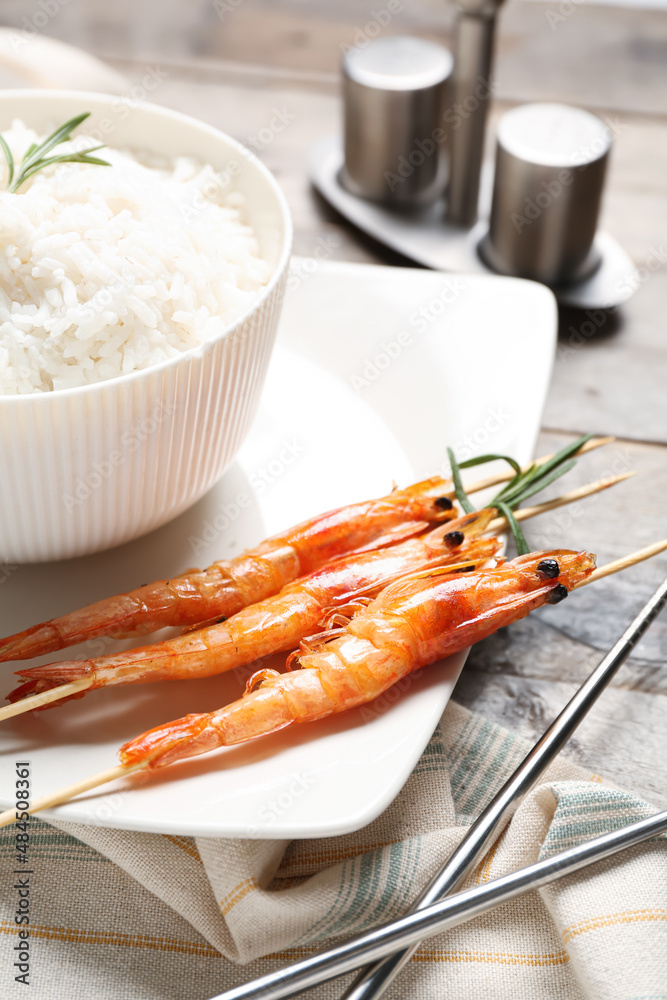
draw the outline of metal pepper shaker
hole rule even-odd
[[[497,271],[556,285],[581,280],[594,272],[601,261],[594,246],[604,182],[612,141],[610,129],[600,118],[584,110],[566,105],[544,103],[520,106],[506,113],[498,124],[495,174],[489,232],[480,249],[483,259]]]
[[[446,181],[446,134],[443,118],[448,99],[448,87],[454,60],[446,48],[430,41],[410,36],[389,36],[349,50],[343,58],[344,130],[345,163],[340,179],[349,192],[362,197],[399,206],[411,206],[429,203],[442,194]]]

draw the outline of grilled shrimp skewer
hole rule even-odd
[[[72,613],[34,626],[0,641],[0,660],[23,659],[45,654],[103,635],[121,638],[148,634],[166,626],[189,626],[232,614],[279,591],[288,583],[339,556],[371,545],[375,547],[418,534],[430,525],[457,517],[450,498],[453,494],[451,481],[433,477],[382,498],[339,508],[313,518],[269,539],[231,560],[215,562],[206,571],[194,570],[172,578],[145,585],[133,591],[102,600]]]
[[[495,568],[459,575],[436,569],[390,585],[366,608],[358,612],[336,638],[315,650],[299,655],[299,670],[285,673],[263,670],[249,680],[245,696],[215,712],[188,716],[146,732],[120,749],[121,764],[131,766],[143,761],[154,767],[268,734],[295,723],[309,722],[370,702],[408,673],[467,647],[547,603],[557,603],[567,595],[569,589],[584,580],[595,568],[595,557],[584,552],[557,550],[520,557]]]
[[[426,535],[386,548],[343,557],[286,586],[279,594],[244,609],[229,619],[176,638],[133,650],[88,660],[57,663],[17,671],[27,680],[7,697],[12,702],[85,678],[91,680],[87,690],[105,686],[211,676],[251,662],[270,653],[294,649],[305,636],[321,628],[321,619],[328,608],[375,595],[391,581],[415,571],[456,563],[472,568],[492,558],[501,549],[497,539],[479,539],[497,512],[493,509],[487,509],[452,521]]]
[[[145,585],[128,593],[106,599],[64,616],[47,621],[0,640],[0,660],[23,659],[45,654],[103,635],[121,638],[148,634],[168,625],[191,626],[232,614],[277,592],[288,583],[341,555],[371,546],[377,548],[421,533],[431,524],[455,517],[451,502],[455,494],[450,480],[433,477],[379,499],[340,508],[314,518],[269,539],[235,559],[214,563],[206,571],[192,570],[173,578]],[[468,488],[471,493],[505,481],[512,477],[513,471],[479,481]],[[576,452],[581,454],[609,443],[614,438],[587,440]],[[537,460],[536,465],[542,465],[555,456],[547,455]]]
[[[667,538],[594,571],[594,557],[585,553],[555,552],[527,555],[486,573],[438,576],[438,571],[421,575],[421,580],[400,581],[386,589],[367,610],[356,617],[340,637],[320,651],[302,655],[300,671],[286,675],[262,675],[264,685],[219,712],[191,716],[146,732],[120,749],[122,764],[34,800],[27,811],[32,814],[63,804],[78,795],[128,775],[268,733],[297,722],[311,721],[374,698],[405,674],[525,616],[534,607],[562,599],[565,590],[586,584],[620,571],[667,550]],[[15,806],[0,814],[0,829],[17,821]],[[558,576],[553,576],[552,559],[558,564]],[[351,657],[349,665],[342,660],[343,654]],[[465,594],[465,581],[473,588]],[[367,670],[363,660],[370,654]]]
[[[94,687],[180,677],[184,678],[219,672],[251,661],[261,655],[292,647],[309,631],[319,626],[323,608],[376,593],[393,579],[416,569],[448,563],[449,555],[443,553],[443,541],[457,559],[464,555],[474,564],[470,547],[458,552],[457,548],[484,531],[497,531],[508,527],[504,517],[491,520],[492,510],[487,509],[448,523],[424,536],[377,551],[360,552],[338,560],[285,588],[278,596],[241,611],[225,624],[219,622],[212,628],[201,627],[198,635],[95,660],[63,662],[17,671],[28,680],[7,697],[14,704],[0,709],[0,721],[81,694]],[[540,504],[516,511],[516,520],[524,520],[608,488],[627,477],[628,473],[597,481]],[[477,545],[475,563],[480,564],[493,553]]]

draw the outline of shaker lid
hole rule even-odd
[[[439,44],[411,36],[388,36],[361,47],[354,47],[348,50],[344,58],[344,72],[349,78],[366,87],[382,90],[419,90],[435,86],[450,76],[453,66],[453,58],[450,52]]]
[[[499,145],[507,152],[522,161],[545,166],[565,167],[580,166],[591,163],[607,155],[612,143],[611,130],[600,118],[582,109],[555,103],[532,103],[517,107],[505,113],[498,124],[497,137]]]

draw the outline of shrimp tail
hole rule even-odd
[[[220,745],[219,735],[210,724],[210,714],[193,714],[147,731],[137,738],[123,745],[119,752],[121,762],[127,766],[144,761],[150,761],[147,766],[152,767],[159,766],[170,761],[204,753]]]
[[[55,678],[30,678],[18,686],[5,697],[11,703],[15,703],[37,694],[59,687],[68,681]],[[58,700],[33,709],[33,711],[44,711],[56,705],[60,706],[67,701],[83,697],[88,692],[86,690],[64,697]],[[72,677],[68,679],[77,679],[76,677]]]
[[[60,617],[52,619],[0,640],[0,661],[29,659],[35,656],[47,654],[104,635],[118,639],[149,634],[158,629],[173,623],[174,616],[178,615],[183,623],[203,616],[199,606],[206,605],[195,592],[195,586],[186,575],[145,585],[129,593],[102,600]],[[222,603],[228,603],[226,581],[221,581],[218,598]],[[198,571],[191,571],[190,579],[198,581],[201,590],[206,575]],[[234,606],[229,614],[238,609]]]
[[[32,627],[5,639],[0,648],[0,662],[30,658],[39,654],[43,651],[49,652],[60,647],[60,637],[51,623],[47,622]]]
[[[63,661],[45,664],[30,668],[23,668],[14,673],[23,678],[41,680],[44,684],[44,690],[57,685],[73,681],[85,676],[91,676],[90,661],[86,660],[75,660],[71,661]]]
[[[49,690],[53,685],[35,678],[23,682],[14,689],[6,696],[6,700],[12,704],[22,700],[27,697],[40,693],[45,690]]]
[[[322,718],[337,710],[335,704],[323,689],[316,671],[307,670],[294,674],[269,676],[258,688],[247,692],[239,699],[215,712],[199,715],[190,715],[150,730],[122,746],[119,752],[121,762],[125,765],[146,761],[150,767],[164,766],[182,758],[198,755],[219,747],[229,746],[276,732],[294,723]]]

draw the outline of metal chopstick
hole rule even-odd
[[[369,961],[375,961],[400,949],[417,944],[424,938],[467,921],[529,890],[538,888],[667,830],[667,810],[509,874],[438,902],[433,905],[363,934],[341,945],[218,995],[211,1000],[280,1000],[348,972]]]
[[[639,640],[667,602],[667,578],[649,600],[629,627],[534,746],[519,766],[480,815],[416,905],[416,910],[426,907],[450,894],[484,854],[504,821],[515,809],[547,767],[555,758]],[[343,1000],[374,1000],[381,996],[416,950],[416,946],[389,957],[382,962],[362,971],[344,995]]]
[[[597,667],[483,812],[419,902],[418,910],[444,898],[461,880],[480,858],[502,823],[557,754],[667,601],[667,580],[665,580],[616,644]],[[364,972],[346,995],[367,1000],[382,993],[414,951],[414,947],[409,947]],[[339,968],[335,960],[338,949],[333,949],[331,961],[318,966],[320,972],[309,985],[337,976],[355,967],[354,963]],[[228,1000],[255,997],[267,998],[285,994],[256,992],[253,983],[214,1000]],[[300,969],[301,964],[276,974],[278,981],[286,982],[293,969]],[[305,988],[306,984],[300,981],[296,989]],[[363,937],[371,939],[375,931]]]

